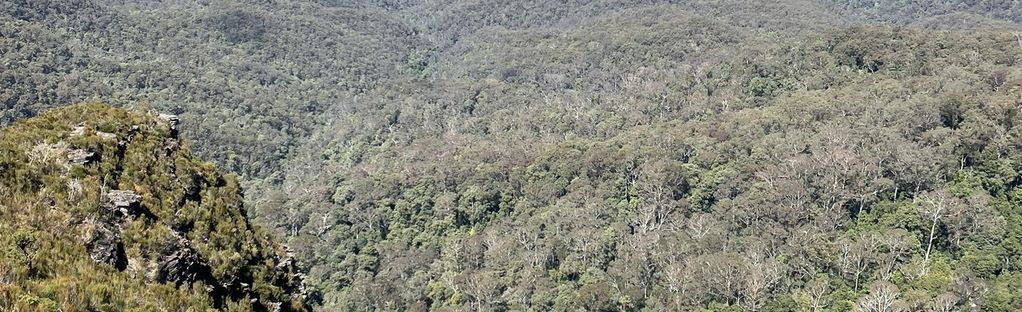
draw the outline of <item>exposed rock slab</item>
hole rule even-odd
[[[119,217],[138,217],[141,213],[141,208],[139,204],[141,199],[141,196],[131,191],[123,190],[111,190],[106,195],[108,201],[105,206],[117,213]]]
[[[120,270],[124,270],[128,263],[123,244],[118,234],[104,225],[99,224],[95,227],[86,243],[86,249],[93,260],[99,263],[110,265]]]

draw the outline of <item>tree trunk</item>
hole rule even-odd
[[[937,218],[933,218],[930,231],[927,247],[926,252],[924,257],[924,261],[928,263],[928,259],[930,254],[935,233]]]

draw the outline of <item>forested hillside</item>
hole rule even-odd
[[[122,107],[176,113],[198,154],[241,176],[249,216],[284,236],[307,275],[313,307],[320,310],[647,311],[1012,311],[1022,305],[1022,190],[1022,133],[1017,127],[1022,106],[1022,5],[1011,1],[932,2],[807,0],[761,1],[668,1],[664,0],[528,1],[305,0],[243,1],[18,0],[0,3],[0,122],[6,123],[53,108],[96,98]]]

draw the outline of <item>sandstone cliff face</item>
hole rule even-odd
[[[155,307],[167,302],[178,302],[183,307],[246,311],[284,311],[307,310],[307,294],[293,257],[264,231],[249,223],[243,207],[240,188],[233,177],[221,174],[210,164],[196,159],[178,136],[176,116],[133,113],[99,104],[87,104],[56,110],[0,130],[0,211],[0,232],[19,233],[0,240],[0,246],[12,251],[0,257],[0,309],[44,309],[50,305],[74,309],[121,309]],[[100,285],[127,287],[124,299],[105,295]],[[48,287],[61,287],[70,284],[76,286],[62,295],[45,294]]]

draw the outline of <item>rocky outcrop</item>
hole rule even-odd
[[[141,213],[140,201],[142,197],[131,191],[121,190],[111,190],[106,195],[107,201],[104,208],[106,208],[114,213],[116,218],[137,218]]]
[[[66,155],[69,163],[76,165],[84,165],[88,163],[94,159],[95,153],[91,152],[81,149],[74,149],[68,151]]]
[[[107,224],[95,224],[95,227],[86,241],[86,249],[92,259],[98,263],[110,265],[120,270],[124,270],[127,266],[128,262],[120,236],[116,229],[111,229]]]
[[[301,271],[293,252],[288,247],[285,256],[277,260],[277,264],[275,267],[276,272],[281,276],[285,276],[286,281],[283,282],[287,291],[292,294],[292,299],[298,299],[298,296],[303,296],[309,293],[304,282],[306,276]]]
[[[178,126],[180,121],[178,117],[179,116],[167,114],[159,114],[157,117],[167,123],[171,134],[171,137],[176,138],[178,134]]]
[[[178,128],[179,120],[176,115],[160,114],[159,119],[166,123],[169,130],[169,135],[164,141],[164,156],[169,156],[180,147],[179,138]]]
[[[179,239],[180,240],[165,244],[161,250],[158,262],[159,272],[158,270],[157,280],[162,283],[172,283],[176,285],[189,284],[195,281],[202,280],[212,280],[209,267],[204,262],[196,251],[190,247],[187,240]]]
[[[284,253],[279,243],[250,224],[245,214],[240,186],[234,178],[216,170],[213,165],[194,156],[181,141],[178,133],[179,119],[172,115],[139,114],[98,104],[89,104],[48,112],[36,120],[17,124],[0,130],[0,152],[17,161],[0,164],[4,168],[16,168],[17,175],[4,174],[14,171],[0,169],[0,182],[20,187],[0,191],[0,207],[12,212],[14,222],[0,226],[29,236],[45,227],[66,227],[24,242],[38,242],[39,246],[68,245],[82,247],[65,253],[71,261],[49,263],[63,271],[86,272],[96,276],[74,281],[84,289],[126,276],[139,281],[131,291],[154,290],[146,296],[193,299],[189,304],[205,307],[199,310],[221,310],[233,307],[254,311],[304,311],[308,309],[302,274],[292,254]],[[109,310],[129,310],[143,305],[113,302]],[[161,284],[177,286],[182,292],[170,295]],[[3,206],[17,198],[15,207]],[[201,285],[200,295],[190,288]]]
[[[170,124],[171,128],[171,129],[175,129],[179,122],[179,120],[178,116],[170,114],[160,114],[159,113],[158,118]]]

